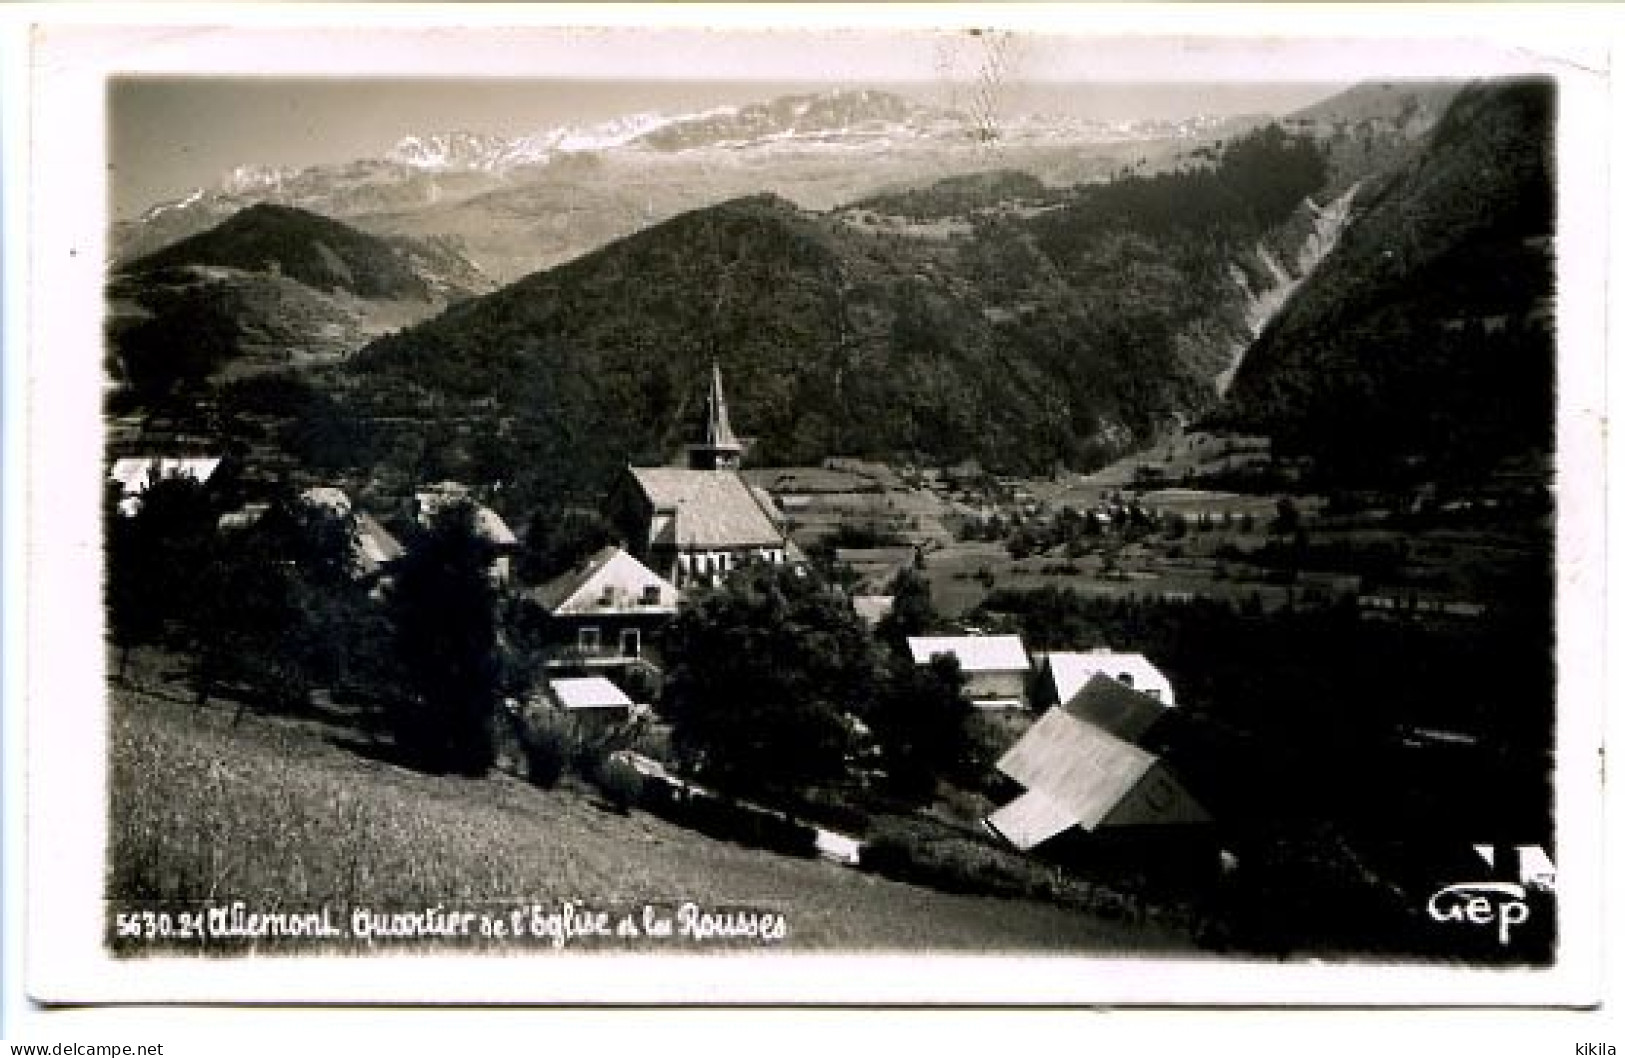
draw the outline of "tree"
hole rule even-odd
[[[668,675],[661,706],[673,723],[673,746],[680,759],[727,792],[793,801],[809,785],[843,775],[853,739],[847,715],[863,713],[880,668],[873,642],[846,598],[811,576],[786,567],[758,565],[739,572],[717,588],[685,600],[668,631],[667,655],[678,660]]]
[[[113,485],[105,497],[106,564],[105,598],[110,637],[119,654],[118,672],[121,679],[132,647],[157,643],[183,643],[190,638],[199,591],[199,578],[212,552],[216,515],[202,484],[189,476],[175,475],[152,482],[141,494],[139,507],[131,514],[120,513],[117,505],[123,493]]]
[[[614,528],[596,511],[579,507],[563,506],[540,509],[531,517],[519,558],[519,576],[527,582],[547,581],[567,571],[584,558],[613,542],[616,536]]]
[[[876,637],[896,653],[907,654],[906,640],[910,637],[923,635],[935,627],[939,619],[932,600],[930,584],[923,576],[911,569],[903,569],[897,576],[891,586],[893,601],[892,609],[876,625]]]
[[[1299,531],[1301,516],[1296,503],[1290,496],[1283,495],[1278,500],[1276,506],[1276,516],[1272,521],[1269,528],[1270,534],[1282,536],[1293,536]]]
[[[946,655],[933,658],[928,665],[918,666],[907,656],[895,657],[883,691],[867,719],[879,745],[886,776],[893,793],[915,801],[930,801],[939,778],[954,780],[967,776],[970,746],[967,724],[972,708],[963,693],[965,681],[956,658]]]
[[[478,529],[474,505],[464,502],[444,506],[428,528],[410,543],[398,566],[388,602],[394,625],[396,652],[406,690],[391,719],[398,747],[419,765],[430,771],[482,776],[494,760],[494,723],[500,666],[497,654],[496,594],[489,574],[494,552]]]

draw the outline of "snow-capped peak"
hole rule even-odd
[[[296,175],[298,170],[293,168],[257,165],[241,165],[232,169],[221,179],[220,190],[230,194],[251,194],[279,189],[284,181]]]
[[[386,161],[426,170],[491,170],[499,167],[511,144],[503,137],[486,134],[453,131],[424,135],[408,135],[399,140],[385,155]]]

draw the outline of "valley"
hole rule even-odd
[[[286,874],[275,852],[288,838],[221,816],[218,829],[252,834],[251,883],[345,903],[365,870],[391,899],[593,885],[644,900],[668,868],[717,901],[792,892],[808,947],[851,945],[838,910],[850,891],[876,947],[928,945],[912,900],[952,924],[940,946],[1054,946],[1549,962],[1551,926],[1514,951],[1472,944],[1422,921],[1419,902],[1481,842],[1551,847],[1555,722],[1553,89],[1543,81],[1356,85],[1298,113],[1126,124],[1017,122],[995,141],[968,136],[965,116],[879,91],[842,91],[514,137],[424,133],[348,166],[245,171],[121,226],[108,284],[108,464],[109,615],[118,654],[115,877],[121,897],[194,899],[214,861],[165,822],[165,805],[222,794],[223,812],[282,798],[311,842],[344,854]],[[1057,802],[1017,770],[1029,750],[1040,774],[1060,755],[1115,752],[1133,778],[1179,774],[1144,800]],[[1087,686],[1061,691],[1056,658],[1138,657],[1166,682],[1165,698],[1101,669],[1108,691],[1142,698],[1124,715],[1079,716]],[[849,839],[865,875],[793,858],[809,821]],[[505,846],[468,837],[494,820],[561,836],[501,867]],[[430,867],[403,867],[373,832],[399,826],[438,850]],[[1310,905],[1323,896],[1351,907],[1347,922],[1321,922]],[[1116,900],[1134,909],[1121,932],[1098,913]],[[1039,748],[1069,717],[1097,725]],[[1093,831],[1121,808],[1129,837]],[[354,813],[355,827],[329,826],[323,805]],[[1021,663],[975,670],[1002,648]],[[187,786],[204,756],[212,787]]]

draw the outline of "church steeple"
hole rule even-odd
[[[688,446],[690,468],[702,470],[734,470],[739,468],[743,447],[731,428],[718,365],[713,361],[712,377],[707,399],[705,434],[702,443]]]

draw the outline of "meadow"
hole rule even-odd
[[[420,774],[358,751],[346,726],[327,717],[289,718],[241,711],[231,700],[196,707],[173,685],[148,680],[144,686],[110,688],[109,943],[117,954],[134,955],[183,950],[215,955],[301,953],[320,943],[350,955],[399,949],[403,942],[371,947],[358,937],[158,940],[114,936],[118,912],[195,909],[241,901],[250,911],[299,913],[328,908],[335,923],[347,923],[355,908],[397,913],[439,908],[504,914],[533,904],[556,909],[565,901],[616,910],[692,902],[702,907],[784,914],[788,935],[765,950],[937,950],[1077,953],[1189,949],[1180,936],[1149,926],[1032,901],[943,893],[826,862],[781,855],[708,837],[637,810],[621,815],[580,785],[541,790],[512,778],[460,779]],[[610,938],[581,944],[695,953],[710,949],[692,942]],[[413,941],[420,946],[511,947],[515,942],[477,937]],[[764,947],[762,940],[731,940],[726,946]]]

